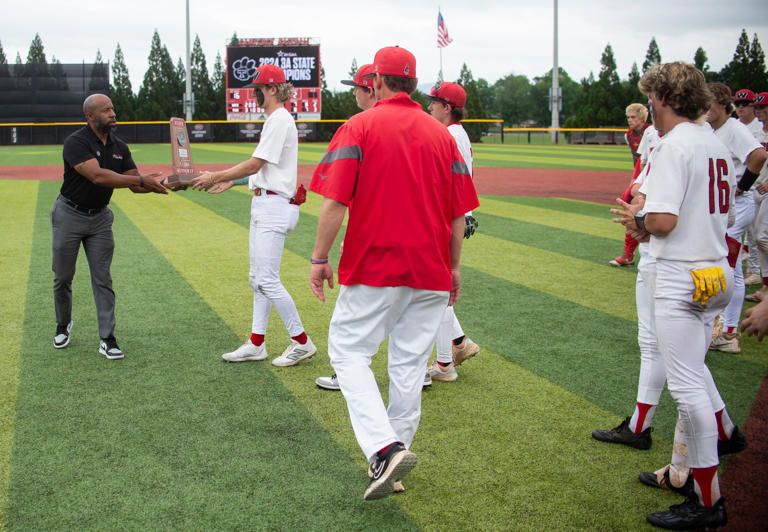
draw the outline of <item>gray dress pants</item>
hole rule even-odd
[[[108,207],[95,214],[88,214],[81,212],[67,204],[59,197],[54,203],[50,214],[52,231],[52,267],[54,274],[54,297],[57,325],[66,325],[71,321],[72,299],[71,285],[75,273],[78,254],[81,242],[85,251],[90,271],[92,286],[98,321],[99,335],[102,339],[113,336],[115,327],[115,295],[113,290],[110,269],[115,245],[112,230],[114,215]]]

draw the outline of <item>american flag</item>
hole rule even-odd
[[[437,25],[437,44],[438,48],[446,47],[452,40],[449,35],[442,15],[439,10],[438,14]]]

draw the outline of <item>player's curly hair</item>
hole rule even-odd
[[[647,120],[648,110],[644,104],[638,103],[632,103],[625,108],[625,113],[633,112],[643,119],[644,123]]]
[[[655,93],[658,98],[663,100],[675,113],[691,120],[696,120],[707,112],[713,100],[713,96],[707,85],[704,74],[692,64],[681,62],[671,62],[667,63],[654,65],[641,79],[638,83],[639,90],[647,95]]]
[[[291,83],[280,83],[276,84],[269,84],[264,87],[276,87],[276,97],[279,102],[283,103],[291,99],[293,95],[295,89]]]
[[[730,88],[722,82],[710,82],[708,85],[710,91],[713,95],[716,102],[724,106],[727,113],[730,117],[734,110],[732,93]]]

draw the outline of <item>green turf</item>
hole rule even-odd
[[[626,147],[618,146],[585,146],[577,145],[539,146],[498,145],[474,144],[473,149],[475,166],[534,168],[549,168],[627,171],[632,169],[631,158]],[[62,165],[61,146],[0,146],[0,166],[31,165]],[[225,164],[245,159],[252,154],[254,145],[250,143],[217,144],[209,143],[194,143],[193,156],[195,164]],[[137,164],[170,164],[171,158],[169,144],[132,144],[131,150]],[[299,147],[299,164],[317,164],[328,145],[321,143],[302,143]]]
[[[267,363],[223,365],[218,356],[240,344],[250,328],[251,290],[246,279],[250,196],[243,186],[218,196],[186,191],[164,197],[117,191],[113,198],[117,247],[112,271],[117,295],[118,337],[127,359],[110,363],[97,353],[95,313],[86,264],[81,255],[74,285],[73,343],[66,350],[54,351],[48,213],[60,183],[0,181],[0,200],[6,205],[0,227],[15,237],[2,242],[3,301],[0,340],[12,349],[0,353],[1,380],[18,373],[17,389],[0,387],[0,470],[11,482],[0,485],[0,522],[15,530],[59,529],[446,530],[602,530],[649,529],[643,515],[679,501],[674,495],[640,486],[635,475],[668,461],[676,408],[665,392],[654,421],[655,444],[649,453],[603,444],[589,437],[590,430],[615,426],[633,407],[638,367],[634,298],[634,268],[614,269],[605,264],[624,240],[604,205],[560,199],[483,196],[476,212],[481,231],[465,243],[462,259],[463,292],[456,311],[466,332],[483,348],[480,354],[460,367],[456,383],[436,383],[424,393],[422,423],[413,446],[420,464],[406,479],[407,493],[369,504],[361,501],[366,465],[353,436],[342,395],[316,389],[313,378],[331,373],[325,348],[328,323],[337,291],[330,291],[327,304],[316,301],[307,284],[320,200],[310,193],[297,227],[287,238],[281,274],[320,353],[294,368],[276,368]],[[707,359],[736,424],[743,424],[765,372],[768,356],[754,338],[743,338],[741,356],[710,353]],[[273,311],[266,341],[272,359],[289,343],[282,322]],[[209,145],[195,153],[234,162],[251,153],[247,146]],[[372,365],[386,394],[385,356],[379,354]],[[304,158],[321,157],[322,145],[303,145]],[[624,151],[606,150],[605,162]],[[331,253],[332,264],[339,259],[337,246]]]

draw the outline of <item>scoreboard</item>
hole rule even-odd
[[[294,86],[294,94],[284,107],[299,120],[318,120],[321,116],[321,86],[319,45],[308,38],[268,38],[266,39],[240,39],[238,46],[227,46],[226,104],[227,104],[227,121],[252,121],[265,120],[266,116],[263,109],[259,108],[252,88],[243,88],[252,82],[256,69],[263,64],[274,64],[281,67],[285,72],[287,82]]]

